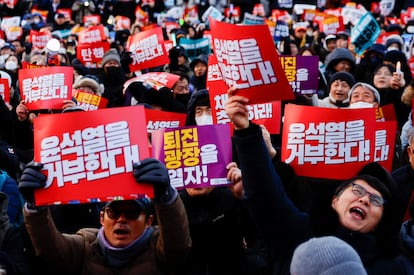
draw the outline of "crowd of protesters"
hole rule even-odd
[[[215,274],[329,274],[328,269],[342,274],[353,272],[360,274],[410,274],[414,268],[414,247],[412,242],[414,211],[411,195],[414,189],[414,129],[412,121],[412,100],[414,96],[414,81],[409,62],[414,55],[414,17],[405,24],[398,23],[399,11],[414,5],[411,1],[398,1],[388,17],[371,8],[371,1],[357,1],[375,16],[386,39],[371,45],[359,56],[351,42],[351,24],[336,34],[324,34],[313,22],[301,22],[301,15],[289,7],[289,35],[274,44],[279,55],[318,56],[318,89],[314,95],[298,95],[290,103],[328,108],[361,108],[380,107],[391,104],[395,110],[397,125],[395,151],[392,171],[388,171],[377,163],[367,164],[353,177],[345,181],[298,177],[289,165],[280,160],[281,135],[271,135],[263,125],[257,125],[248,119],[247,98],[240,96],[234,87],[229,88],[226,111],[235,129],[233,139],[233,161],[226,164],[230,186],[176,190],[171,186],[167,169],[160,161],[150,158],[135,164],[131,178],[154,185],[154,198],[100,203],[39,207],[34,204],[34,190],[45,186],[46,177],[40,172],[43,164],[34,162],[34,141],[33,122],[39,114],[52,112],[48,110],[30,110],[21,98],[18,74],[24,63],[37,67],[70,66],[74,69],[73,88],[106,98],[108,108],[142,105],[151,109],[186,114],[186,126],[213,124],[207,80],[208,61],[213,52],[190,58],[179,38],[200,39],[209,26],[201,18],[210,5],[224,13],[229,3],[203,1],[175,3],[167,1],[120,1],[52,0],[24,1],[18,0],[11,6],[2,2],[0,14],[2,19],[12,16],[20,16],[21,36],[10,40],[3,30],[0,42],[0,78],[9,80],[10,101],[0,98],[0,181],[5,182],[0,189],[0,274],[7,274]],[[168,52],[169,64],[130,72],[131,54],[126,48],[128,37],[145,30],[150,24],[160,24],[166,41],[174,36],[174,44]],[[89,66],[77,57],[78,32],[95,23],[82,20],[88,15],[99,15],[111,48],[104,53],[99,66]],[[240,7],[239,17],[227,14],[222,21],[241,24],[246,13],[253,14],[255,5],[265,5],[264,13],[256,15],[272,19],[272,9],[284,9],[281,0],[263,4],[255,0],[231,1],[232,7]],[[124,85],[128,80],[138,75],[158,71],[168,72],[180,76],[172,88],[155,89],[139,81]],[[34,48],[29,38],[30,30],[49,30],[59,45],[50,59],[50,49],[41,50]],[[61,112],[81,111],[74,98],[63,102]],[[122,30],[113,22],[118,15],[130,19],[130,27]],[[320,11],[342,7],[349,1],[327,1]],[[164,24],[167,20],[179,23],[177,28],[167,31]],[[71,9],[71,19],[59,11]],[[315,237],[332,236],[319,243]],[[178,15],[170,11],[178,7],[183,11]],[[329,251],[329,255],[321,255],[320,250]],[[46,16],[38,11],[47,11]]]

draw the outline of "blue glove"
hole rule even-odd
[[[145,158],[142,162],[134,163],[133,168],[133,174],[137,182],[142,183],[148,183],[154,185],[154,201],[160,203],[170,202],[173,198],[176,193],[175,188],[174,190],[170,184],[170,181],[167,168],[166,169],[165,165],[158,160],[153,158]]]
[[[34,190],[45,187],[47,177],[39,171],[42,169],[43,165],[42,163],[38,163],[31,161],[33,162],[28,163],[21,176],[18,187],[21,194],[24,199],[27,203],[27,207],[30,209],[35,209]]]

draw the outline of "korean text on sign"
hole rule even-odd
[[[80,179],[85,179],[89,181],[105,178],[112,175],[119,174],[132,171],[132,164],[140,159],[138,145],[131,145],[130,140],[130,135],[127,120],[110,123],[64,133],[60,136],[51,136],[41,139],[40,159],[48,173],[48,177],[46,187],[49,187],[56,178],[58,188],[62,187],[66,184],[78,184]]]
[[[65,75],[62,73],[54,73],[56,74],[45,75],[37,77],[29,78],[23,80],[22,83],[23,83],[22,90],[26,98],[27,102],[31,103],[36,101],[43,100],[66,98],[68,94],[68,88],[65,84]]]
[[[218,162],[218,152],[215,144],[206,144],[200,147],[199,146],[199,141],[198,130],[195,126],[194,128],[186,128],[164,133],[164,142],[163,146],[164,150],[164,162],[169,170],[169,173],[172,185],[176,187],[183,187],[191,184],[203,183],[209,182],[207,166],[209,164]]]
[[[370,141],[364,138],[364,132],[365,128],[363,119],[345,122],[311,123],[307,125],[303,123],[292,123],[289,128],[287,148],[290,153],[285,162],[290,163],[296,159],[299,165],[306,163],[316,164],[320,162],[327,164],[334,164],[347,163],[361,161],[367,161],[370,157]]]
[[[214,43],[215,53],[225,81],[230,86],[235,86],[238,88],[246,88],[265,84],[276,83],[277,79],[270,60],[263,60],[256,39],[252,38],[247,39],[233,40],[214,39]]]

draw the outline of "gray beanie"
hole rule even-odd
[[[371,85],[363,82],[356,82],[351,88],[349,92],[349,98],[353,97],[352,96],[352,94],[357,87],[361,86],[373,92],[375,99],[379,106],[380,102],[380,95],[377,89]]]
[[[291,262],[290,269],[291,274],[296,275],[366,275],[367,273],[357,252],[348,244],[339,238],[332,236],[327,236],[325,237],[313,238],[301,244],[296,248]]]
[[[102,59],[102,68],[108,61],[113,60],[114,60],[119,64],[117,65],[121,66],[120,60],[120,56],[116,49],[112,48],[105,52],[105,53]]]

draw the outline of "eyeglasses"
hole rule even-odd
[[[109,218],[114,220],[118,220],[121,215],[123,214],[126,219],[131,220],[137,220],[141,212],[136,209],[122,209],[124,210],[119,209],[115,209],[108,207],[104,209],[104,210]]]
[[[369,192],[362,186],[358,184],[354,183],[351,183],[352,187],[352,191],[354,195],[358,197],[362,197],[366,195],[367,193],[369,196],[369,200],[371,204],[377,207],[380,207],[384,205],[386,201],[379,195],[376,195]]]

